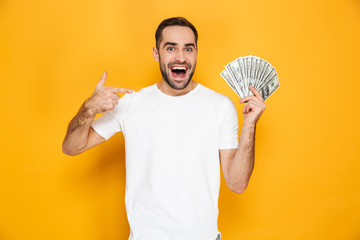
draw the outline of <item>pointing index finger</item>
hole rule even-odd
[[[125,88],[117,87],[111,87],[112,92],[115,93],[132,93],[133,91],[133,90]]]

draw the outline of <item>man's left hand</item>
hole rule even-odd
[[[243,126],[248,126],[255,125],[259,118],[266,108],[266,106],[261,95],[254,87],[250,86],[249,85],[249,89],[253,92],[254,96],[245,97],[240,100],[240,103],[245,103],[243,110]]]

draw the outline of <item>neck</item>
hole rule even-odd
[[[186,88],[179,90],[171,88],[163,78],[162,81],[159,83],[157,83],[157,86],[164,94],[172,96],[179,96],[184,95],[191,91],[192,90],[196,87],[198,83],[192,80],[190,82],[187,86]]]

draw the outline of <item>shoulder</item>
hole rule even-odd
[[[210,103],[218,116],[233,115],[237,115],[237,112],[236,107],[231,98],[226,95],[217,92],[209,88],[202,85],[201,84],[201,88],[199,92],[201,92],[204,97],[204,100],[208,103]]]
[[[115,107],[115,111],[117,112],[126,113],[132,109],[136,109],[138,106],[143,105],[146,100],[149,100],[149,97],[153,96],[154,90],[154,85],[146,87],[138,91],[134,91],[131,93],[126,93],[122,96],[118,102],[117,106]]]
[[[204,86],[205,85],[200,85],[200,91],[199,91],[203,97],[214,103],[216,103],[216,105],[229,104],[233,104],[232,100],[226,95],[219,93],[209,88]]]
[[[136,100],[146,96],[148,95],[152,95],[154,91],[154,85],[152,85],[141,89],[138,91],[134,91],[131,93],[125,93],[121,99],[122,100],[125,102],[127,102],[136,101]]]
[[[217,92],[207,87],[203,86],[201,86],[200,92],[206,102],[206,104],[211,104],[211,106],[214,111],[216,116],[215,117],[218,123],[220,128],[227,127],[230,123],[235,126],[238,124],[237,111],[235,106],[232,100],[226,95]]]
[[[135,99],[148,96],[148,95],[152,95],[154,93],[155,89],[155,85],[151,85],[147,87],[145,87],[143,88],[138,91],[134,91],[133,93],[125,94],[124,96],[128,95],[128,98],[131,99]]]

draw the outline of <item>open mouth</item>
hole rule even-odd
[[[172,73],[172,76],[176,79],[184,79],[188,70],[188,67],[184,66],[172,66],[170,69]]]

